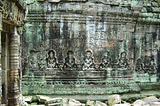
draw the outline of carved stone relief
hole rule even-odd
[[[85,70],[94,70],[95,68],[93,55],[91,51],[90,50],[86,50],[85,55],[84,61],[82,69]]]
[[[16,3],[12,1],[5,0],[3,1],[4,3],[2,10],[2,17],[7,20],[9,20],[15,24],[19,26],[25,25],[24,24],[24,20],[25,16],[24,18],[25,12],[25,10],[24,9],[20,9],[16,4]]]
[[[56,53],[54,50],[49,50],[47,54],[47,59],[46,57],[47,63],[47,67],[50,68],[58,68],[57,60]]]
[[[104,53],[101,64],[100,65],[100,70],[102,68],[103,69],[112,67],[111,66],[111,59],[109,55],[109,52],[108,51]]]
[[[39,58],[39,63],[38,61],[39,68],[42,72],[43,71],[46,69],[46,58],[45,54],[46,56],[45,52],[41,52]]]
[[[137,59],[135,71],[140,74],[143,74],[144,72],[144,65],[142,61],[142,59],[138,58],[140,59]]]
[[[26,32],[23,37],[25,45],[27,51],[34,49],[38,50],[39,59],[37,58],[38,65],[37,69],[33,73],[34,75],[44,77],[44,83],[47,82],[48,83],[43,85],[60,85],[64,88],[57,87],[54,91],[50,90],[54,94],[59,94],[63,92],[63,88],[70,89],[69,92],[64,92],[67,94],[74,94],[74,92],[81,94],[86,90],[75,90],[88,86],[92,85],[96,88],[98,84],[99,85],[105,86],[103,92],[111,92],[109,91],[117,92],[117,89],[112,90],[113,86],[124,88],[122,83],[126,84],[125,89],[129,90],[132,88],[130,83],[136,81],[142,81],[140,80],[134,80],[133,77],[134,74],[138,75],[138,79],[140,75],[145,75],[145,78],[154,77],[155,74],[151,74],[156,72],[156,53],[154,53],[154,59],[149,58],[150,54],[148,56],[147,52],[151,49],[157,49],[156,44],[158,45],[158,41],[156,35],[158,35],[159,27],[151,26],[148,23],[144,25],[137,21],[138,17],[138,10],[134,11],[135,7],[128,2],[128,6],[120,6],[119,1],[107,0],[88,0],[86,3],[86,0],[68,0],[65,2],[61,0],[34,0],[28,4],[29,10],[28,20],[26,26]],[[82,86],[75,88],[76,82],[84,83],[82,87]],[[46,46],[41,49],[40,45],[45,42]],[[139,88],[133,85],[136,92]],[[125,5],[127,1],[123,0],[121,2]],[[77,1],[85,1],[83,2],[75,2]],[[89,93],[90,92],[94,93],[90,89]],[[153,79],[151,78],[150,83]],[[67,86],[72,86],[70,88]],[[43,51],[44,53],[40,53]],[[32,64],[34,65],[34,61]],[[99,92],[100,95],[100,89]]]
[[[129,68],[129,65],[126,52],[122,52],[120,55],[120,57],[118,63],[120,68]]]
[[[74,55],[72,51],[68,51],[67,53],[67,57],[65,58],[65,62],[63,66],[64,70],[67,69],[72,69],[70,70],[75,69],[77,68],[76,62],[75,64],[75,59],[73,55]]]
[[[28,64],[29,66],[28,67],[32,69],[36,69],[37,67],[37,52],[39,52],[35,50],[31,50],[29,55]]]

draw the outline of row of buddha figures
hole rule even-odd
[[[29,67],[33,69],[34,68],[36,67],[36,63],[38,63],[38,66],[40,70],[52,69],[70,70],[75,69],[76,71],[79,66],[78,64],[76,64],[74,55],[73,51],[68,51],[67,53],[67,57],[63,60],[65,60],[63,64],[58,63],[57,60],[56,54],[55,50],[49,50],[46,55],[46,57],[42,55],[39,57],[39,61],[36,62],[35,60],[37,60],[32,54],[32,56],[29,60]],[[79,65],[81,66],[81,70],[97,70],[101,69],[112,68],[116,66],[116,68],[120,68],[124,69],[125,68],[130,69],[128,60],[126,52],[121,52],[120,56],[119,57],[118,62],[114,63],[112,63],[110,56],[108,51],[104,53],[104,54],[101,60],[101,63],[98,64],[98,67],[96,67],[97,65],[95,64],[93,54],[91,50],[86,50],[84,59],[83,60],[83,64]],[[150,63],[148,65],[144,65],[142,61],[143,60],[139,58],[136,63],[135,69],[138,73],[142,73],[148,71],[155,72],[157,70],[156,65],[153,58],[150,59]]]

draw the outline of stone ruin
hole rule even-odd
[[[27,0],[28,13],[27,17],[27,21],[24,27],[22,37],[21,39],[22,43],[22,94],[27,95],[43,94],[47,95],[49,94],[53,95],[66,94],[107,94],[118,93],[139,92],[143,90],[159,89],[160,82],[160,46],[159,42],[160,38],[160,14],[159,16],[160,8],[159,9],[160,3],[155,1],[139,0],[141,1],[125,0]]]

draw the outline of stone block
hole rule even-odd
[[[152,12],[160,12],[160,8],[158,7],[152,7],[151,10],[152,8]]]
[[[117,103],[121,103],[121,99],[120,95],[116,94],[114,95],[112,95],[108,97],[108,102],[109,106],[112,106]]]
[[[50,99],[52,99],[50,97],[42,95],[37,95],[37,97],[39,101],[40,102],[44,103],[45,102]]]
[[[94,106],[95,104],[95,102],[93,101],[87,100],[86,105],[89,106]]]
[[[95,106],[106,106],[108,105],[104,103],[99,101],[96,101],[96,102]]]
[[[149,106],[160,106],[160,102],[153,102],[149,104],[151,105]]]
[[[69,101],[68,106],[85,106],[85,104],[83,104],[78,101],[74,99],[69,99]]]
[[[154,7],[158,7],[158,3],[154,2],[151,2],[152,6]]]
[[[33,98],[32,96],[25,96],[24,99],[25,102],[30,103],[32,102]]]
[[[144,6],[141,11],[142,13],[146,13],[147,11],[147,10]]]
[[[150,104],[142,100],[136,100],[133,104],[133,106],[150,106]]]
[[[134,30],[135,24],[133,23],[127,23],[126,26],[126,31],[130,32],[134,32]]]
[[[63,98],[63,106],[67,106],[68,104],[68,100],[70,99],[66,98]]]
[[[157,97],[153,96],[145,98],[141,99],[146,102],[159,102],[160,101]]]

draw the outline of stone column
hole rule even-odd
[[[1,100],[2,104],[7,104],[7,72],[9,68],[9,56],[8,43],[9,45],[8,38],[8,33],[4,32],[2,34],[1,40],[1,44],[2,48],[1,46],[2,51],[1,58],[2,70],[1,74],[2,74],[1,78],[2,90],[2,96]]]
[[[2,0],[0,0],[0,77],[1,75],[1,37],[2,25],[2,8],[3,4]],[[0,87],[0,97],[1,95],[1,85]],[[1,76],[0,78],[0,85],[1,83]],[[1,106],[1,102],[0,100],[0,104]]]
[[[21,96],[20,89],[20,67],[19,63],[20,65],[19,58],[19,49],[20,41],[20,37],[17,32],[17,28],[15,25],[13,28],[13,33],[11,33],[10,40],[10,69],[8,73],[8,106],[19,106],[20,104],[20,100],[19,100]]]

